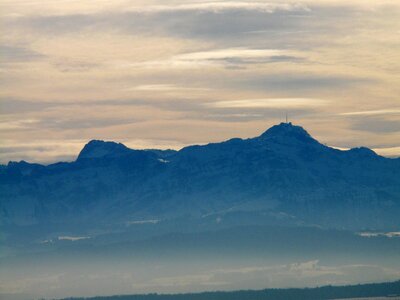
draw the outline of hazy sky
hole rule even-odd
[[[179,148],[188,144],[213,142],[235,137],[250,137],[258,135],[270,126],[283,120],[287,110],[293,122],[303,126],[315,137],[328,145],[345,148],[365,145],[384,155],[400,155],[400,1],[270,1],[208,1],[148,0],[138,1],[112,0],[57,0],[1,0],[0,5],[0,161],[17,160],[48,162],[73,159],[89,139],[117,140],[133,148]]]

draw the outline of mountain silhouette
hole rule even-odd
[[[171,150],[133,150],[119,143],[94,140],[86,144],[75,161],[57,163],[46,166],[24,162],[12,162],[0,168],[0,208],[1,222],[5,224],[36,224],[51,222],[63,223],[124,222],[130,219],[170,219],[184,217],[198,219],[207,216],[218,216],[225,219],[236,214],[242,217],[230,218],[239,224],[245,220],[266,223],[319,225],[323,227],[356,229],[371,228],[380,229],[398,228],[400,221],[400,160],[381,157],[368,148],[356,148],[345,151],[325,146],[309,135],[304,128],[289,123],[281,123],[270,128],[257,137],[246,139],[233,138],[224,142],[190,146],[177,151]]]

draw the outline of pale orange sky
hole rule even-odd
[[[340,148],[367,146],[384,155],[400,156],[400,3],[396,1],[259,1],[105,1],[33,1],[3,0],[0,4],[1,27],[0,46],[0,163],[23,159],[36,162],[52,162],[58,160],[72,160],[89,139],[101,139],[122,142],[133,148],[180,148],[186,145],[219,141],[234,137],[250,137],[258,135],[270,126],[283,121],[286,111],[294,123],[301,125],[323,143]]]

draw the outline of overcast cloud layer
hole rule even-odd
[[[3,0],[0,4],[2,34],[0,38],[0,163],[22,159],[38,162],[52,162],[58,160],[72,160],[89,139],[117,140],[133,148],[179,148],[189,144],[213,142],[235,137],[256,136],[272,125],[282,121],[287,111],[291,121],[304,127],[321,142],[340,148],[367,146],[387,156],[400,156],[400,4],[396,1],[259,1],[166,1],[156,0],[136,1],[114,0],[49,1]]]

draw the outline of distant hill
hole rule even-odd
[[[337,299],[368,297],[387,297],[394,300],[400,298],[400,281],[394,282],[355,285],[345,286],[327,286],[315,288],[307,288],[301,289],[297,288],[283,289],[268,289],[256,291],[249,290],[226,292],[208,292],[192,294],[178,294],[168,295],[158,294],[136,295],[128,295],[82,298],[67,298],[63,300],[245,300],[314,300]]]
[[[119,143],[91,140],[82,150],[75,162],[61,162],[45,166],[26,162],[12,162],[0,168],[0,222],[4,225],[27,225],[52,223],[85,225],[105,223],[123,223],[132,220],[163,220],[183,217],[197,219],[212,216],[216,219],[236,215],[247,215],[237,219],[236,225],[242,225],[248,220],[271,224],[314,225],[331,228],[350,229],[398,229],[400,224],[400,159],[385,158],[364,147],[342,151],[325,146],[310,136],[302,127],[285,122],[272,127],[257,137],[246,139],[235,138],[227,141],[200,146],[188,146],[179,151],[167,150],[132,150]]]

